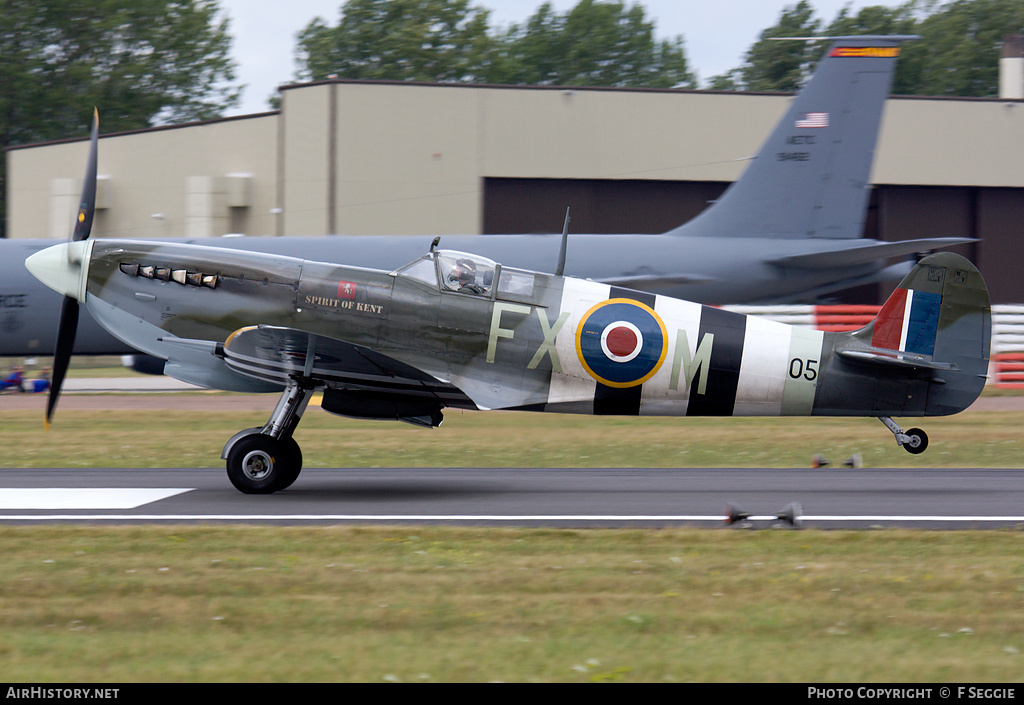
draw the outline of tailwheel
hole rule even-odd
[[[226,463],[228,477],[232,484],[240,491],[247,494],[270,494],[290,486],[298,476],[301,469],[302,458],[298,445],[291,437],[283,440],[279,440],[261,432],[240,438],[232,446],[227,456]]]
[[[924,452],[928,446],[928,438],[925,432],[918,428],[913,428],[905,431],[889,417],[878,417],[882,421],[893,434],[897,444],[901,446],[911,454],[919,454]]]
[[[905,432],[906,439],[902,445],[905,450],[912,454],[919,454],[925,451],[928,445],[928,438],[926,434],[923,430],[916,428],[911,428]]]

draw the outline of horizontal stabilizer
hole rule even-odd
[[[925,252],[975,242],[973,238],[947,237],[949,238],[928,238],[882,243],[875,242],[863,246],[842,247],[825,251],[779,257],[769,260],[774,265],[806,269],[849,267],[891,257],[896,257]]]
[[[935,361],[922,356],[895,351],[868,349],[848,349],[836,351],[838,355],[853,362],[861,362],[911,370],[955,371],[959,369],[955,364]]]

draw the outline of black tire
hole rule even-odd
[[[904,433],[908,436],[908,440],[904,442],[903,447],[906,451],[912,454],[919,454],[924,452],[928,446],[928,438],[926,434],[923,430],[916,428],[911,428]]]
[[[289,444],[264,434],[253,434],[240,439],[232,446],[226,461],[227,474],[232,484],[240,491],[246,494],[269,494],[275,492],[294,481],[298,474],[295,455]]]
[[[282,483],[277,491],[285,490],[292,485],[298,477],[302,468],[303,459],[300,447],[292,437],[284,441],[285,451],[287,456],[286,471],[282,476]]]

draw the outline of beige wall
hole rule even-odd
[[[270,211],[278,205],[276,169],[277,115],[204,123],[182,128],[160,129],[101,138],[99,144],[98,173],[100,177],[94,233],[98,236],[132,238],[222,235],[237,228],[251,234],[274,234],[276,217]],[[89,145],[82,141],[8,151],[8,177],[9,233],[11,237],[67,237],[77,208]]]
[[[571,90],[506,91],[494,90],[481,97],[485,125],[481,153],[487,176],[531,178],[541,177],[721,181],[735,181],[746,163],[739,161],[754,154],[787,105],[789,97],[713,94]]]
[[[789,96],[661,91],[512,88],[339,82],[285,88],[281,113],[106,137],[100,141],[99,173],[104,176],[95,233],[121,237],[204,236],[240,231],[253,235],[388,234],[445,234],[481,232],[484,177],[730,181],[736,179],[791,100]],[[1024,103],[993,100],[891,99],[887,106],[872,181],[879,184],[1024,187]],[[65,237],[71,226],[87,150],[84,141],[23,148],[8,152],[9,233],[13,237]]]
[[[1024,188],[1024,103],[1018,101],[914,99],[889,99],[882,129],[872,182],[882,184],[1005,187]]]
[[[414,86],[337,85],[336,151],[336,232],[346,234],[445,234],[478,232],[482,221],[482,181],[479,137],[482,124],[478,91]]]
[[[277,119],[281,121],[282,161],[280,192],[283,200],[278,204],[281,209],[281,234],[301,233],[319,235],[327,233],[328,154],[327,119],[329,112],[331,90],[329,86],[314,86],[284,96],[282,112]]]

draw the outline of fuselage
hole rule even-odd
[[[444,250],[426,255],[402,268],[386,271],[273,255],[178,244],[123,241],[76,243],[88,263],[80,282],[63,291],[72,292],[84,284],[86,306],[104,327],[135,349],[176,362],[182,378],[220,388],[243,389],[252,378],[272,386],[278,371],[306,353],[273,339],[244,376],[230,365],[233,336],[260,326],[317,336],[377,354],[460,390],[475,408],[529,409],[602,414],[701,415],[925,415],[936,400],[931,372],[877,375],[878,369],[839,359],[837,349],[862,342],[859,338],[794,327],[675,298],[505,266],[482,256]],[[383,368],[362,386],[379,387],[389,374]],[[196,356],[183,349],[202,344],[209,348]],[[468,284],[462,278],[468,266],[474,274]],[[200,370],[201,380],[189,379],[191,369]],[[360,385],[351,379],[338,384],[347,388]],[[261,375],[259,363],[276,373]]]

